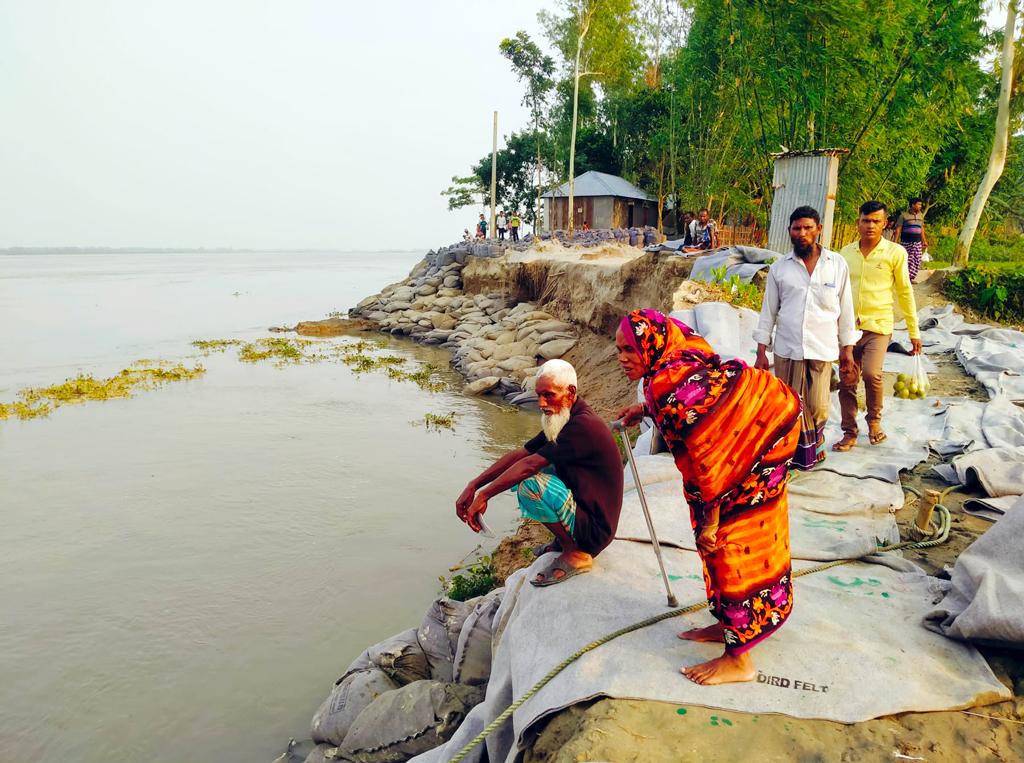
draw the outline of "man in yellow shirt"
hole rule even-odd
[[[864,380],[870,444],[879,444],[887,437],[880,424],[884,392],[882,367],[893,329],[894,319],[893,305],[895,296],[904,315],[914,355],[920,353],[921,347],[915,300],[908,271],[908,255],[903,246],[883,238],[888,212],[886,205],[878,201],[867,201],[859,208],[858,227],[860,239],[845,246],[840,252],[849,266],[857,328],[863,333],[853,349],[854,365],[847,373],[841,373],[839,397],[842,416],[843,438],[832,447],[837,451],[847,451],[857,444],[857,390],[861,376]]]

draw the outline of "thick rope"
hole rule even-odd
[[[489,724],[451,759],[450,763],[458,763],[495,731],[518,709],[572,663],[587,653],[621,636],[677,616],[697,612],[708,607],[708,602],[704,601],[654,616],[620,629],[587,644],[562,661]],[[937,502],[935,509],[939,516],[939,530],[935,538],[923,541],[910,541],[879,547],[876,553],[912,548],[926,548],[940,545],[948,539],[950,527],[950,513],[946,507]],[[793,577],[800,577],[832,568],[864,558],[859,557],[832,561],[794,572]],[[917,490],[907,487],[907,491],[920,495]]]

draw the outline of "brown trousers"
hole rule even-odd
[[[839,396],[842,420],[842,428],[845,435],[854,436],[858,435],[857,416],[857,391],[860,379],[864,380],[867,413],[866,420],[869,426],[880,423],[884,396],[882,367],[891,336],[865,331],[853,350],[855,366],[854,373],[847,376],[841,374]]]

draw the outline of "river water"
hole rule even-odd
[[[266,328],[339,311],[407,274],[420,253],[284,253],[0,255],[0,401],[10,401],[22,387],[57,383],[80,372],[107,376],[143,357],[204,363],[206,375],[121,399],[61,407],[47,418],[0,421],[0,760],[101,762],[118,761],[271,761],[292,737],[308,736],[308,721],[334,680],[364,647],[417,623],[440,587],[438,577],[474,549],[479,539],[454,517],[453,500],[469,478],[496,456],[536,432],[536,417],[460,394],[458,377],[445,370],[450,390],[434,394],[374,372],[357,377],[343,364],[320,363],[283,367],[238,362],[233,351],[196,358],[193,339],[249,339],[268,335]],[[415,362],[447,366],[448,354],[395,339],[389,348]],[[507,495],[492,502],[488,520],[497,532],[514,527],[514,505]],[[421,424],[425,412],[457,413],[455,431],[430,431]]]

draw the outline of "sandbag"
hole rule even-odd
[[[418,681],[380,696],[359,715],[335,755],[336,759],[356,763],[401,763],[444,743],[453,735],[468,712],[484,698],[485,688],[437,681]]]
[[[372,668],[379,668],[400,685],[432,677],[427,657],[419,642],[417,629],[409,629],[368,648],[351,664],[345,674],[338,680],[339,684],[351,673]]]
[[[417,631],[417,639],[429,665],[431,678],[440,681],[451,681],[453,676],[453,662],[458,641],[464,622],[475,606],[475,601],[460,602],[442,596],[433,602]]]
[[[375,667],[353,672],[342,678],[312,718],[311,735],[315,742],[329,742],[336,745],[341,742],[360,713],[382,694],[398,688],[399,684],[394,681],[383,671]]]
[[[500,592],[493,592],[480,599],[473,611],[466,620],[459,638],[453,665],[453,678],[455,682],[471,685],[486,685],[489,679],[491,667],[493,624],[493,620],[501,601]]]
[[[318,744],[308,755],[304,760],[304,763],[325,763],[334,759],[332,757],[328,758],[327,755],[329,751],[333,754],[334,747],[326,744]]]

